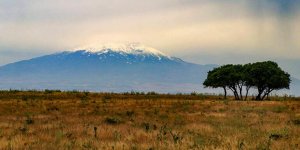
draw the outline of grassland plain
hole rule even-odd
[[[154,93],[126,93],[122,94],[104,93],[72,92],[48,91],[43,92],[31,91],[24,92],[18,91],[0,91],[0,149],[130,149],[134,150],[143,149],[153,150],[168,149],[176,150],[187,149],[266,149],[300,149],[300,103],[299,98],[287,97],[273,97],[268,101],[244,101],[222,100],[217,96],[210,96],[194,94],[188,95],[158,95]]]

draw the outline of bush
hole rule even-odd
[[[147,95],[157,95],[159,94],[153,91],[150,92],[148,92]]]
[[[283,128],[285,129],[275,130],[270,132],[269,135],[269,139],[276,140],[278,140],[284,138],[288,138],[289,134],[289,132],[287,128]]]
[[[132,117],[133,116],[135,112],[133,110],[131,111],[126,111],[126,115],[129,117]]]
[[[145,122],[143,123],[142,124],[142,125],[145,131],[148,132],[150,131],[150,123]]]
[[[295,125],[299,125],[300,127],[300,119],[294,119],[296,120],[292,120],[292,123]]]
[[[275,107],[271,110],[276,113],[280,113],[284,112],[288,110],[288,107],[284,106],[279,106]]]
[[[27,117],[27,119],[25,121],[27,125],[35,123],[34,122],[34,121],[31,117]]]
[[[109,124],[114,125],[119,124],[123,121],[119,118],[117,117],[107,117],[105,120],[106,123]]]

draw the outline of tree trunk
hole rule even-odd
[[[246,94],[244,100],[247,100],[248,94],[250,87],[251,86],[247,86],[246,89]]]
[[[241,86],[243,85],[239,86],[240,98],[242,100],[243,100],[242,91],[243,87]]]
[[[238,98],[236,90],[234,87],[229,87],[229,88],[233,93],[235,97],[235,100],[238,100]]]
[[[240,100],[238,92],[236,90],[234,91],[235,97],[236,100]]]
[[[223,87],[224,91],[224,99],[227,99],[227,94],[226,87]]]
[[[236,97],[236,100],[240,100],[239,94],[238,93],[238,89],[236,88],[239,88],[235,86],[234,89]]]
[[[263,96],[262,99],[263,101],[267,95],[267,100],[269,98],[269,94],[274,90],[272,89],[267,89],[267,90]]]
[[[264,91],[258,90],[258,95],[256,96],[256,100],[262,100],[261,97],[261,96],[263,92]]]
[[[264,100],[267,94],[267,92],[265,92],[261,99],[262,100]]]

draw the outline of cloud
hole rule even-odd
[[[298,25],[300,22],[299,1],[287,0],[242,0],[238,1],[234,0],[228,0],[224,1],[216,0],[153,0],[149,1],[131,0],[104,0],[100,1],[96,0],[67,0],[63,1],[59,0],[34,0],[20,1],[2,0],[0,3],[0,54],[5,50],[13,49],[25,52],[38,53],[42,52],[47,53],[55,51],[69,49],[98,42],[140,42],[154,47],[172,55],[191,57],[196,53],[203,53],[211,55],[223,55],[232,53],[245,56],[254,54],[258,56],[281,57],[295,59],[300,58],[300,45],[298,41],[300,38],[300,33]],[[16,59],[20,56],[15,55]]]

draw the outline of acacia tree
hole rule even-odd
[[[204,87],[221,88],[223,88],[224,92],[224,99],[228,98],[227,97],[226,85],[225,81],[226,81],[225,77],[227,77],[222,73],[220,68],[216,68],[208,72],[207,78],[206,79],[203,83]]]
[[[207,78],[204,82],[203,85],[206,87],[219,88],[223,88],[224,92],[224,99],[226,99],[227,93],[227,88],[231,90],[232,91],[234,95],[236,100],[242,99],[242,89],[244,82],[242,78],[242,74],[240,71],[242,67],[242,65],[234,65],[231,64],[222,66],[216,68],[211,71],[208,72]]]
[[[242,100],[243,98],[243,87],[245,83],[244,78],[243,65],[231,65],[225,69],[227,69],[226,73],[227,72],[228,77],[227,79],[229,84],[228,85],[229,89],[234,93],[236,101],[237,100]]]
[[[220,88],[224,88],[224,99],[227,95],[226,89],[230,89],[233,93],[236,100],[246,100],[248,96],[249,91],[251,87],[255,87],[258,91],[258,95],[256,96],[256,100],[262,100],[269,96],[269,95],[273,90],[277,90],[285,88],[288,89],[290,82],[290,75],[282,70],[275,62],[269,61],[264,62],[259,62],[251,64],[241,65],[232,65],[232,64],[221,66],[210,71],[209,70],[207,78],[203,84],[205,87]],[[243,98],[243,91],[245,89],[245,95]]]
[[[256,100],[263,100],[267,97],[268,97],[271,92],[275,90],[284,89],[289,89],[290,81],[291,83],[290,76],[287,72],[285,72],[279,67],[277,63],[270,61],[266,61],[264,62],[260,62],[254,63],[249,66],[251,66],[248,73],[249,77],[251,80],[250,84],[249,82],[248,84],[255,87],[256,88],[258,93],[256,97]]]

